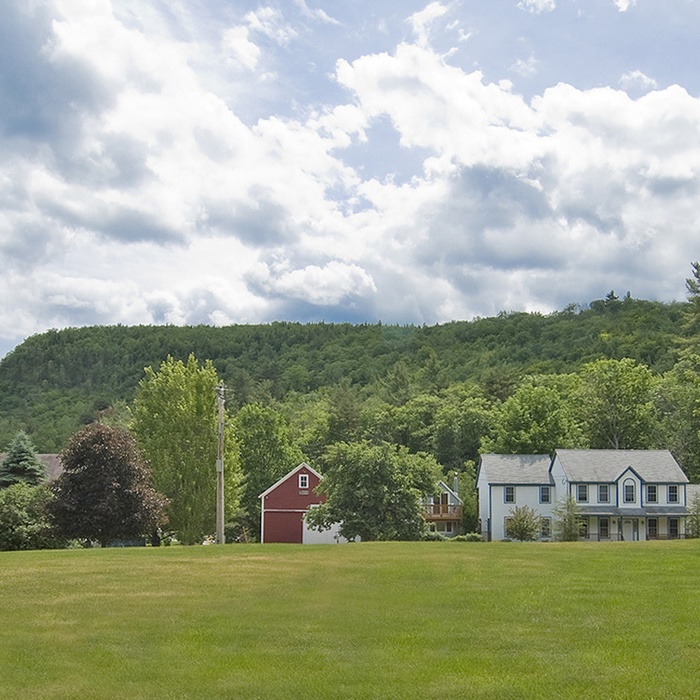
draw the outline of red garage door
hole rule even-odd
[[[303,513],[297,512],[274,512],[266,511],[264,519],[264,542],[269,543],[273,542],[286,543],[302,543],[302,521]]]

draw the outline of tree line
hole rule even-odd
[[[458,476],[465,505],[465,531],[476,529],[474,478],[479,452],[552,453],[555,448],[670,448],[692,480],[700,480],[700,270],[694,262],[687,303],[663,305],[610,295],[586,310],[571,308],[547,318],[536,314],[504,314],[500,318],[428,328],[367,326],[363,327],[285,324],[248,330],[251,345],[262,351],[255,381],[249,372],[247,401],[240,396],[242,374],[191,353],[183,360],[172,355],[144,369],[131,397],[102,402],[80,420],[88,425],[67,442],[62,453],[67,474],[75,441],[89,438],[82,432],[98,425],[127,434],[147,468],[141,491],[152,489],[158,505],[141,525],[143,534],[176,533],[181,542],[197,542],[213,532],[213,465],[215,461],[215,386],[223,379],[227,386],[227,532],[230,539],[252,540],[258,536],[260,512],[259,494],[302,459],[321,469],[328,501],[315,515],[318,528],[341,519],[362,538],[413,538],[420,533],[419,500],[440,475]],[[360,533],[359,522],[370,522],[351,492],[360,476],[374,472],[374,488],[364,488],[365,500],[383,521]],[[52,343],[46,334],[26,342],[60,358],[56,347],[86,350],[76,329]],[[320,378],[329,368],[308,359],[334,356],[345,367],[330,384]],[[1,363],[14,368],[15,387],[27,381],[19,371],[27,357],[20,347]],[[69,391],[86,392],[87,379],[77,380],[69,366],[61,375]],[[63,480],[42,497],[66,502]],[[251,351],[243,341],[232,351],[240,358]],[[45,373],[48,395],[58,390]],[[0,480],[0,497],[13,486]],[[284,375],[290,383],[283,388],[274,382]],[[555,328],[562,330],[563,340],[550,337]],[[79,534],[63,530],[61,536],[71,539]],[[597,334],[585,344],[582,339],[593,330]],[[393,524],[387,513],[398,514]],[[32,372],[47,373],[46,366]]]

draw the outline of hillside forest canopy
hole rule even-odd
[[[78,428],[96,421],[128,426],[133,419],[133,402],[145,372],[156,371],[167,358],[185,361],[191,356],[210,363],[227,388],[227,412],[249,454],[255,454],[242,412],[274,425],[281,453],[319,465],[330,446],[341,443],[388,444],[434,457],[445,474],[458,475],[468,500],[480,451],[544,453],[561,448],[670,448],[693,481],[700,481],[700,398],[699,275],[695,264],[688,284],[689,301],[665,303],[616,296],[615,291],[583,308],[573,304],[553,314],[503,312],[496,317],[428,326],[275,323],[229,327],[107,326],[53,330],[29,338],[0,361],[0,446],[5,449],[20,430],[29,434],[39,452],[59,452]],[[254,465],[244,469],[244,480],[254,483]],[[274,475],[296,464],[276,465]]]

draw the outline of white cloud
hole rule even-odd
[[[539,62],[532,54],[526,59],[519,59],[511,66],[511,70],[524,77],[531,77],[537,73]]]
[[[255,31],[272,40],[280,46],[285,46],[297,36],[297,33],[291,25],[285,21],[283,14],[278,9],[271,7],[262,7],[254,11],[249,12],[245,15],[245,19],[251,31]]]
[[[417,41],[419,45],[424,46],[429,43],[431,25],[439,18],[447,13],[447,7],[438,1],[433,1],[422,10],[410,16],[408,20],[411,25]]]
[[[556,4],[555,0],[520,0],[517,5],[518,8],[534,14],[539,14],[543,12],[551,12],[556,8]]]
[[[625,12],[631,7],[636,6],[636,0],[613,0],[616,6],[620,12]]]
[[[247,26],[236,26],[225,31],[223,39],[224,47],[228,54],[243,65],[247,69],[252,70],[256,68],[261,52],[260,48],[254,43],[249,40],[249,36],[250,32]]]
[[[627,91],[638,92],[644,93],[657,88],[658,86],[656,81],[639,70],[634,70],[626,73],[621,76],[619,83],[622,88]]]
[[[6,335],[85,323],[222,323],[322,317],[430,323],[513,308],[549,310],[615,289],[660,298],[681,297],[687,262],[695,256],[700,182],[700,99],[678,85],[659,90],[652,78],[636,70],[621,76],[619,88],[584,89],[556,82],[531,99],[520,94],[518,76],[544,72],[549,63],[503,57],[500,73],[492,64],[477,72],[470,56],[439,55],[431,46],[431,32],[444,15],[456,16],[459,6],[434,1],[409,18],[415,39],[387,48],[389,33],[382,35],[382,50],[323,47],[314,59],[336,60],[335,85],[320,97],[312,96],[311,74],[290,82],[306,58],[291,65],[278,100],[289,108],[244,120],[239,94],[256,98],[271,65],[295,60],[311,27],[325,26],[337,40],[339,27],[299,0],[297,14],[251,3],[203,28],[178,4],[177,21],[146,1],[121,4],[117,15],[110,2],[66,2],[41,4],[51,15],[12,15],[19,31],[32,32],[33,50],[0,53],[11,68],[13,59],[41,90],[24,90],[0,75],[0,259],[2,265],[0,327]],[[220,57],[214,80],[199,69],[207,55]],[[554,3],[520,3],[534,13],[554,9]],[[483,28],[478,26],[468,47],[476,59]],[[512,3],[510,13],[524,19]]]

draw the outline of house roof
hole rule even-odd
[[[570,482],[614,482],[629,468],[633,469],[643,481],[650,483],[687,483],[688,479],[679,465],[668,450],[564,450],[556,450],[556,456],[559,460]]]
[[[292,476],[304,468],[321,480],[321,474],[308,465],[306,462],[303,462],[282,477],[262,493],[258,497],[263,498]]]
[[[480,475],[484,473],[489,484],[550,484],[549,468],[551,463],[550,455],[511,455],[487,453],[481,456]]]
[[[441,479],[438,483],[438,487],[448,494],[454,498],[459,505],[462,505],[462,500],[457,493],[444,482]]]
[[[43,464],[45,468],[46,477],[48,482],[51,482],[56,480],[63,470],[59,454],[42,453],[36,455]],[[5,459],[8,453],[0,453],[0,465]]]

